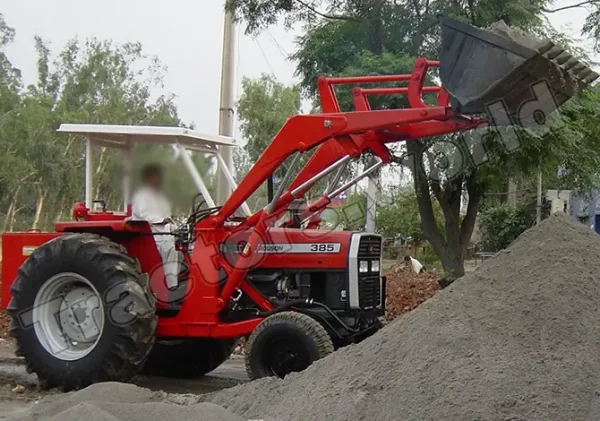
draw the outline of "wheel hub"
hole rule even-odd
[[[276,342],[271,345],[270,352],[266,353],[267,366],[270,367],[270,371],[278,377],[283,378],[289,373],[301,371],[308,367],[311,363],[311,359],[303,345],[293,337],[289,337]]]
[[[73,342],[87,343],[92,342],[98,337],[100,324],[98,296],[90,288],[86,286],[77,287],[68,292],[61,303],[59,316],[62,329],[65,335]]]
[[[94,349],[102,334],[104,323],[104,310],[100,295],[92,283],[84,277],[76,273],[65,272],[56,275],[46,281],[39,290],[35,298],[32,318],[34,330],[40,343],[47,352],[64,361],[73,361],[81,359],[87,355]]]

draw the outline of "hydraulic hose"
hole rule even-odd
[[[265,318],[277,313],[288,310],[292,307],[307,305],[311,305],[313,302],[313,300],[309,298],[305,299],[299,299],[290,301],[283,304],[267,312],[258,312],[258,316]]]
[[[348,326],[328,307],[324,303],[317,302],[309,298],[304,299],[299,299],[290,301],[283,304],[277,307],[270,311],[266,312],[259,312],[257,316],[266,318],[274,314],[282,312],[292,308],[293,307],[299,307],[301,308],[306,306],[321,307],[337,322],[345,329],[350,332],[355,333],[359,333],[361,329],[355,329]]]

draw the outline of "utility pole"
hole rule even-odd
[[[366,212],[367,210],[366,221],[366,226],[365,228],[366,232],[374,233],[376,230],[376,220],[377,198],[379,192],[380,176],[380,171],[378,170],[372,173],[368,176],[367,199]],[[367,164],[369,167],[375,163],[374,159]]]
[[[234,61],[235,55],[235,26],[232,14],[226,9],[224,23],[222,63],[220,105],[219,120],[219,134],[225,136],[233,137],[234,121],[234,99],[235,65]],[[217,206],[223,205],[231,193],[231,188],[227,179],[219,168],[217,175]],[[220,154],[227,166],[229,171],[233,173],[233,147],[219,146]]]

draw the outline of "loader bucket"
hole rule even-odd
[[[541,40],[519,30],[509,27],[501,21],[484,30],[447,17],[442,17],[442,46],[440,54],[440,77],[442,84],[450,94],[452,107],[455,111],[466,114],[487,114],[495,125],[519,124],[529,126],[543,119],[582,89],[588,86],[600,76],[549,39]]]

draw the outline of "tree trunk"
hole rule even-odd
[[[24,208],[22,207],[17,208],[15,204],[15,208],[13,208],[13,210],[10,220],[9,232],[13,232],[14,230],[14,226],[16,222],[16,215]]]
[[[60,200],[58,213],[56,217],[56,221],[60,221],[62,218],[64,213],[65,203],[66,200],[64,195]]]
[[[370,52],[376,55],[381,55],[383,52],[383,12],[384,0],[374,0],[371,5],[370,15],[371,22],[369,48]]]
[[[470,173],[445,182],[443,190],[439,180],[428,179],[420,164],[422,154],[426,146],[424,142],[415,140],[407,143],[407,150],[413,160],[410,164],[412,168],[414,184],[421,221],[421,226],[425,237],[429,242],[434,252],[440,261],[447,277],[452,280],[464,275],[464,261],[466,253],[475,225],[477,213],[482,196],[483,189],[477,182],[477,176],[476,169],[472,169]],[[445,238],[439,230],[434,211],[431,196],[435,196],[441,207],[444,215]],[[460,208],[463,189],[465,184],[469,195],[467,211],[461,223],[460,219]]]
[[[105,156],[106,148],[102,147],[101,150],[100,155],[96,169],[95,174],[96,186],[95,191],[93,194],[92,200],[99,199],[100,194],[100,190],[102,186],[102,183],[99,176],[102,174],[107,164],[105,161]]]
[[[14,207],[14,200],[10,205],[6,213],[2,232],[6,232],[10,218],[10,216]]]
[[[39,223],[41,216],[43,208],[46,193],[44,191],[40,191],[38,195],[38,198],[36,206],[36,210],[34,220],[32,226],[33,229],[38,229]]]
[[[17,208],[18,198],[18,196],[21,186],[17,186],[13,195],[13,197],[10,205],[7,211],[3,228],[3,232],[7,232],[6,231],[9,226],[9,222],[11,227],[13,226],[12,221]],[[12,227],[11,230],[12,232]]]

